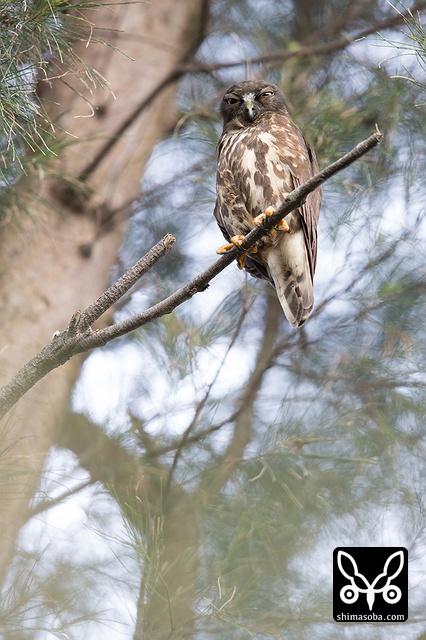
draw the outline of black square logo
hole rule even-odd
[[[333,617],[336,622],[402,622],[408,620],[408,553],[406,549],[401,547],[350,547],[335,549],[333,555]]]

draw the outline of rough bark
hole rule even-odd
[[[184,60],[198,38],[203,3],[199,0],[184,0],[176,7],[174,0],[157,0],[153,3],[117,5],[114,11],[104,10],[90,17],[105,27],[118,30],[102,34],[127,55],[121,54],[97,44],[79,45],[81,57],[108,78],[112,92],[99,88],[87,98],[98,109],[95,116],[88,118],[74,117],[91,114],[88,104],[63,84],[55,82],[42,93],[62,113],[61,127],[79,139],[64,151],[54,167],[57,175],[84,176],[90,198],[76,199],[60,180],[45,182],[21,211],[11,211],[8,224],[3,227],[0,238],[0,327],[0,385],[5,384],[24,363],[36,353],[55,331],[64,327],[77,309],[85,307],[104,290],[121,241],[125,220],[129,213],[131,201],[138,193],[142,171],[154,143],[170,129],[175,117],[173,104],[175,87],[171,82],[132,120],[131,116],[151,95],[162,80],[172,76],[176,65]],[[1,457],[0,514],[0,579],[4,574],[13,551],[16,536],[26,517],[28,502],[34,493],[45,456],[56,437],[58,427],[81,361],[74,359],[35,386],[1,424],[2,450],[9,445],[13,447]],[[105,145],[126,119],[133,122],[114,144],[103,152]],[[106,233],[99,234],[100,217],[110,222]],[[111,224],[110,213],[120,210],[119,222]],[[92,248],[83,254],[81,246]],[[92,162],[92,169],[88,175],[86,169]]]

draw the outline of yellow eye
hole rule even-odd
[[[226,100],[228,105],[234,105],[240,102],[240,100],[236,98],[229,98]]]
[[[264,99],[270,97],[274,95],[274,92],[272,91],[264,91],[259,97],[259,99],[262,103],[264,100]]]

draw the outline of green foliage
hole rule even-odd
[[[421,16],[418,12],[413,12],[401,2],[395,2],[395,8],[403,18],[404,27],[401,31],[402,37],[396,39],[390,39],[382,36],[384,42],[395,49],[397,56],[407,56],[409,59],[414,57],[418,66],[418,70],[413,75],[409,64],[406,70],[407,76],[401,76],[401,78],[416,85],[424,95],[426,88],[424,77],[420,77],[420,73],[426,71],[426,32],[423,26]]]
[[[2,34],[0,41],[0,183],[3,187],[14,184],[26,167],[54,154],[58,147],[55,139],[57,132],[37,94],[38,83],[49,83],[56,77],[67,83],[68,74],[76,75],[88,88],[107,83],[103,77],[84,62],[73,46],[75,42],[104,42],[97,36],[95,26],[84,14],[89,10],[96,10],[104,4],[90,1],[74,3],[57,0],[20,0],[15,2],[2,0],[0,4],[0,23]]]

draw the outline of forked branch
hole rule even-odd
[[[254,244],[282,219],[303,203],[308,194],[334,175],[351,164],[371,150],[380,142],[382,135],[378,129],[373,135],[360,143],[349,152],[314,176],[289,194],[275,213],[267,218],[261,227],[255,227],[245,237],[241,245],[233,248],[188,283],[163,300],[148,309],[125,320],[104,328],[92,330],[93,323],[127,292],[159,260],[172,248],[175,238],[169,234],[160,241],[113,285],[85,310],[75,312],[66,330],[61,333],[57,332],[49,343],[31,360],[27,363],[7,385],[0,389],[0,420],[24,394],[49,372],[63,364],[75,355],[103,346],[109,342],[169,313],[196,294],[207,289],[212,280],[242,253]]]

